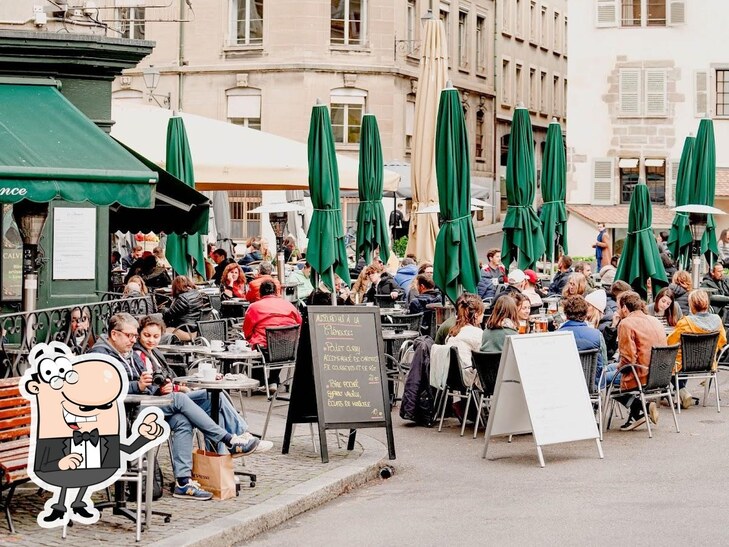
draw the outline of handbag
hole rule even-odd
[[[193,454],[193,465],[192,478],[199,483],[202,488],[213,494],[213,498],[221,500],[229,499],[236,496],[236,484],[233,467],[233,460],[231,455],[227,454],[223,455],[213,452],[205,451],[201,449],[197,449]]]

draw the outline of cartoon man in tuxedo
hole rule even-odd
[[[114,483],[125,470],[127,461],[165,440],[170,430],[158,408],[146,408],[131,427],[132,436],[127,439],[123,400],[127,392],[127,376],[110,356],[98,354],[75,356],[67,346],[59,342],[34,346],[29,355],[30,368],[25,374],[21,387],[24,397],[30,401],[32,409],[31,442],[29,473],[34,482],[54,493],[38,518],[39,525],[47,528],[64,525],[70,519],[87,524],[95,523],[100,515],[91,502],[91,493]],[[68,490],[78,490],[74,501],[68,507],[66,500]]]

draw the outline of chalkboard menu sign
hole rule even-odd
[[[329,306],[309,306],[308,311],[308,320],[302,333],[302,342],[295,370],[285,436],[283,454],[288,451],[292,423],[319,423],[322,460],[327,462],[326,429],[350,429],[349,449],[353,448],[356,428],[385,427],[387,431],[388,445],[391,459],[395,458],[390,409],[379,308],[375,307]],[[307,329],[310,346],[310,352],[304,343]],[[312,400],[305,401],[315,395],[315,408]]]

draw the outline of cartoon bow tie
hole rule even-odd
[[[77,430],[73,432],[73,441],[76,446],[82,443],[80,442],[90,441],[94,447],[98,445],[99,441],[99,434],[98,429],[94,429],[90,432],[82,432]]]

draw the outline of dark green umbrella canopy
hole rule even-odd
[[[470,212],[471,204],[469,145],[462,107],[458,91],[452,88],[441,91],[436,131],[436,169],[440,210],[443,223],[436,240],[434,264],[434,282],[454,303],[458,297],[462,286],[466,291],[475,293],[480,276],[474,229]]]
[[[344,239],[339,186],[338,168],[329,113],[326,105],[315,105],[312,110],[308,143],[309,187],[313,211],[308,233],[307,260],[331,290],[335,286],[332,276],[332,270],[340,276],[346,283],[350,284],[350,279]]]
[[[189,144],[183,120],[180,116],[172,116],[168,122],[166,148],[166,163],[165,167],[167,171],[194,189],[195,181],[193,165]],[[173,270],[180,275],[187,275],[191,258],[195,259],[195,271],[204,279],[206,278],[205,267],[205,247],[200,235],[194,233],[185,235],[169,234],[166,241],[165,255]]]
[[[678,261],[680,266],[684,269],[688,268],[691,254],[692,236],[688,221],[688,214],[677,212],[673,220],[667,243],[668,248],[674,260]],[[675,203],[676,207],[688,204],[691,181],[693,156],[695,141],[694,137],[688,136],[685,140],[679,165],[677,177]]]
[[[388,231],[382,199],[383,191],[383,159],[380,136],[376,117],[371,114],[364,114],[362,121],[359,160],[358,187],[359,195],[359,204],[357,214],[356,249],[357,257],[362,256],[367,264],[371,262],[373,250],[379,247],[379,256],[385,264],[389,257],[389,240]]]
[[[502,261],[507,266],[516,259],[519,269],[534,268],[539,257],[544,254],[545,245],[540,222],[532,206],[535,195],[536,178],[531,121],[527,109],[523,107],[517,107],[514,112],[509,143],[506,178],[506,187],[508,207],[503,226]]]
[[[567,215],[565,206],[566,190],[566,158],[563,138],[560,124],[556,121],[552,121],[548,127],[542,164],[541,181],[541,190],[543,202],[540,218],[544,239],[546,257],[551,260],[558,254],[557,241],[561,243],[564,254],[568,254],[567,235]]]
[[[641,181],[635,186],[631,199],[629,211],[628,231],[615,277],[616,280],[622,280],[630,284],[637,292],[643,296],[647,294],[647,280],[651,278],[653,292],[657,293],[659,287],[668,285],[665,269],[660,258],[656,240],[652,228],[652,210],[649,191],[646,185]]]
[[[689,193],[688,204],[694,204],[714,206],[716,166],[716,156],[713,123],[711,119],[702,119],[695,139],[691,179],[692,187]],[[707,260],[714,261],[719,254],[713,215],[709,214],[707,220],[707,226],[701,242],[700,253],[707,255]]]

